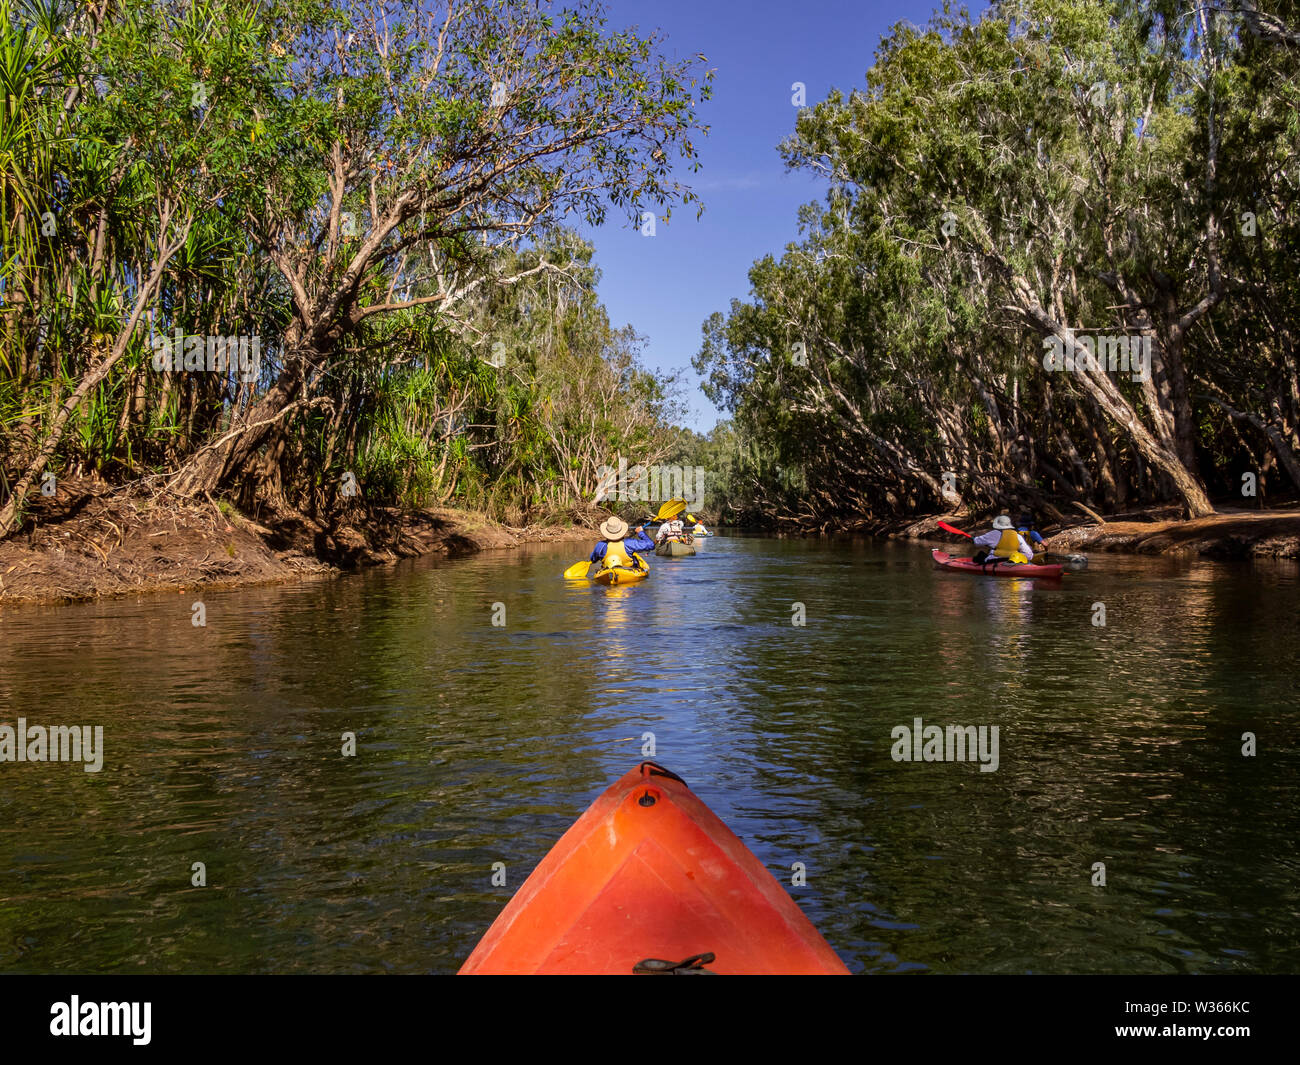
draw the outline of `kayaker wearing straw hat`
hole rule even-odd
[[[634,569],[643,568],[643,563],[631,552],[653,550],[654,542],[645,534],[643,526],[638,526],[632,538],[627,538],[629,528],[626,522],[614,515],[600,525],[599,530],[604,539],[596,545],[589,557],[589,562],[601,562],[606,569],[618,566]]]
[[[1008,515],[1000,515],[993,520],[992,531],[973,538],[974,546],[983,549],[974,556],[973,561],[980,563],[995,561],[1005,561],[1015,563],[1028,563],[1033,556],[1033,548],[1016,529]]]

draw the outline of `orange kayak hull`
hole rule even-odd
[[[497,918],[460,970],[461,974],[629,974],[648,958],[676,962],[708,952],[716,957],[704,967],[718,974],[849,974],[846,967],[790,897],[739,838],[679,779],[648,761],[621,778],[601,795],[550,851]]]

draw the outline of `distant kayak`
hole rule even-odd
[[[696,525],[692,530],[692,535],[698,537],[711,535],[706,528],[700,525]]]
[[[655,554],[662,557],[688,557],[696,554],[696,548],[692,545],[672,540],[667,540],[655,546]]]
[[[460,970],[461,974],[619,974],[705,971],[720,974],[848,974],[848,970],[792,899],[737,836],[674,774],[652,762],[643,762],[606,790],[552,848],[493,923]]]
[[[1064,569],[1063,565],[1001,562],[977,563],[970,557],[957,558],[935,548],[931,553],[935,564],[941,568],[993,576],[1050,579],[1062,577]]]

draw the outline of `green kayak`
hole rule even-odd
[[[696,554],[695,546],[675,540],[666,540],[655,547],[655,554],[662,557],[670,557],[674,558],[692,556]]]

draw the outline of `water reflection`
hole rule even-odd
[[[653,560],[649,582],[608,588],[560,579],[573,545],[406,566],[336,582],[203,594],[208,626],[190,625],[193,594],[0,613],[0,719],[104,725],[108,752],[101,774],[66,765],[0,764],[0,969],[24,971],[453,971],[522,879],[594,796],[640,757],[644,734],[777,875],[855,971],[1292,971],[1297,963],[1297,716],[1292,664],[1300,637],[1295,566],[1096,556],[1088,572],[1055,584],[942,573],[913,545],[719,538],[693,560]],[[999,725],[1001,765],[893,762],[889,730],[920,717],[928,724]],[[1241,757],[1245,731],[1260,737],[1259,757]],[[206,863],[209,887],[190,886],[193,862]],[[789,885],[793,862],[807,866],[807,887]],[[1109,869],[1105,890],[1089,882],[1096,861]],[[493,862],[505,863],[507,887],[491,884]],[[357,757],[340,754],[347,732],[356,734]],[[1096,601],[1106,604],[1107,626],[1092,625]],[[494,603],[504,603],[507,625],[493,626]]]

